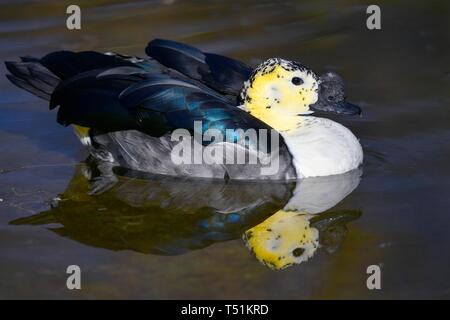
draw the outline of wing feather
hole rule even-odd
[[[152,136],[159,137],[181,127],[194,133],[195,127],[195,121],[201,121],[202,134],[209,129],[217,129],[229,141],[237,141],[245,135],[245,130],[254,129],[258,135],[260,129],[272,130],[269,126],[246,112],[230,104],[228,100],[214,93],[206,92],[193,84],[167,75],[143,73],[136,68],[126,67],[105,70],[101,69],[88,71],[63,82],[58,86],[52,96],[51,103],[52,108],[59,105],[58,116],[58,122],[64,125],[75,124],[105,132],[125,130],[138,130]],[[242,132],[235,133],[236,129],[242,129]],[[252,142],[256,149],[256,141]]]
[[[210,87],[222,93],[237,96],[242,88],[244,83],[250,76],[252,69],[248,66],[241,62],[224,56],[209,53],[205,53],[194,47],[181,43],[169,40],[159,39],[155,39],[148,43],[146,50],[147,55],[155,59],[165,66],[173,69],[193,79],[200,81]]]

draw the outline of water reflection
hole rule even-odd
[[[299,264],[306,261],[313,256],[319,247],[325,247],[330,252],[335,251],[346,235],[346,223],[360,217],[361,213],[357,211],[325,211],[333,207],[348,195],[359,185],[361,170],[355,170],[341,175],[305,179],[297,183],[288,201],[283,207],[261,223],[246,231],[243,237],[248,247],[258,260],[269,267],[275,269],[282,269],[295,264]]]
[[[359,211],[325,211],[333,207],[355,189],[360,181],[361,171],[357,170],[338,176],[307,179],[297,183],[228,182],[208,180],[182,180],[166,177],[155,177],[143,179],[130,172],[123,172],[119,182],[111,189],[101,194],[93,196],[88,195],[89,183],[96,176],[96,168],[84,165],[78,167],[65,192],[54,202],[49,210],[10,222],[15,225],[47,225],[48,229],[60,235],[88,245],[113,250],[125,250],[162,255],[176,255],[203,248],[217,242],[243,238],[247,246],[256,258],[271,268],[279,269],[308,260],[320,246],[333,252],[344,239],[346,232],[346,223],[361,216]]]

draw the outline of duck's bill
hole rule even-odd
[[[318,112],[332,113],[342,115],[346,115],[350,116],[355,115],[359,115],[363,112],[362,111],[360,107],[351,103],[344,101],[341,101],[337,102],[325,102],[327,103],[320,102],[314,103],[316,104],[311,105],[310,109],[313,111]]]
[[[343,115],[361,115],[361,108],[346,101],[346,97],[344,83],[343,79],[337,74],[333,72],[328,72],[320,76],[321,81],[319,89],[318,101],[309,108],[314,112],[318,112],[331,113]]]

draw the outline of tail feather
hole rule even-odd
[[[10,81],[10,82],[19,87],[45,100],[50,100],[50,95],[47,93],[41,91],[31,85],[26,81],[20,78],[13,75],[7,74],[6,76]]]
[[[26,90],[43,99],[50,100],[51,96],[53,92],[60,82],[71,78],[81,73],[96,69],[111,68],[125,66],[137,66],[133,62],[119,56],[107,55],[96,52],[87,51],[83,52],[57,51],[48,54],[40,59],[29,56],[21,57],[21,62],[16,62],[8,61],[4,63],[11,74],[7,76],[10,81],[17,86]]]
[[[7,70],[12,74],[7,74],[6,77],[15,85],[26,90],[35,95],[46,100],[50,100],[51,95],[55,88],[60,83],[60,79],[38,62],[40,60],[29,57],[24,57],[21,62],[6,61],[5,63]]]

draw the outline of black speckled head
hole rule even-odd
[[[238,103],[242,104],[246,102],[251,98],[249,90],[253,88],[256,80],[265,77],[270,79],[270,74],[275,74],[278,80],[283,82],[282,78],[287,78],[288,82],[290,81],[294,86],[304,86],[306,78],[311,79],[311,86],[317,91],[317,84],[315,87],[313,83],[318,83],[319,79],[313,71],[304,65],[300,63],[279,58],[271,58],[266,60],[256,67],[251,74],[249,79],[245,82],[238,98]]]
[[[271,58],[260,64],[253,72],[241,91],[241,108],[250,113],[276,130],[285,131],[295,129],[298,122],[297,116],[311,114],[310,105],[317,102],[318,98],[319,84],[319,77],[309,68],[297,62],[285,60],[280,58]]]
[[[361,109],[357,106],[346,101],[345,87],[343,79],[337,74],[333,72],[328,72],[320,76],[319,94],[317,102],[311,105],[311,110],[316,111],[333,113],[345,115],[352,115],[361,114]]]

